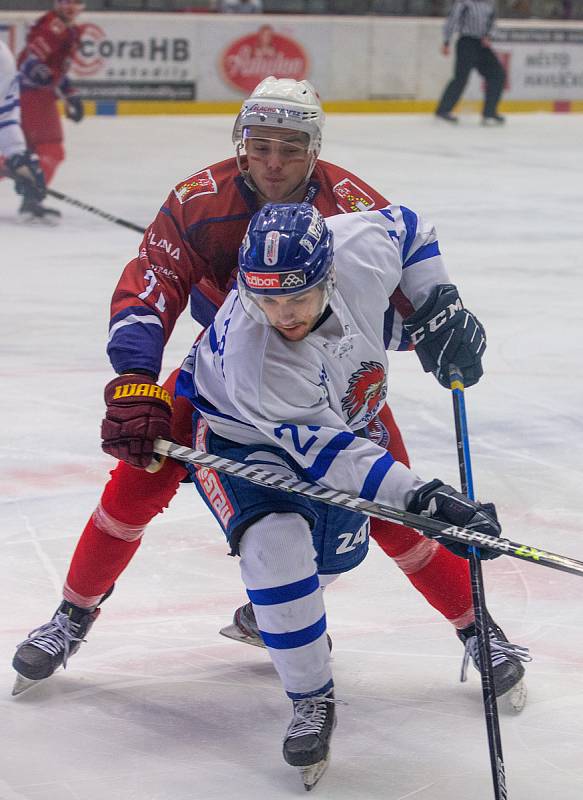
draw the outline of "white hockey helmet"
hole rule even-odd
[[[299,81],[289,78],[277,78],[271,75],[259,83],[248,98],[243,103],[234,125],[232,138],[241,172],[247,178],[246,171],[242,168],[240,158],[244,154],[246,128],[255,127],[277,128],[299,131],[307,135],[308,151],[311,157],[309,169],[305,181],[310,177],[321,149],[322,133],[325,117],[317,92],[311,83],[306,80]]]

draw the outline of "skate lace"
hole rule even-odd
[[[65,613],[58,612],[52,620],[29,633],[28,638],[17,646],[32,645],[52,655],[58,655],[62,650],[63,654],[63,668],[66,668],[71,643],[86,641],[74,635],[79,631],[79,625],[71,621]]]
[[[286,734],[286,739],[291,739],[311,734],[317,735],[321,732],[325,722],[327,713],[327,703],[336,704],[341,702],[331,697],[321,696],[317,696],[307,698],[294,702],[294,716]]]
[[[507,661],[512,659],[523,662],[528,662],[532,661],[528,648],[497,638],[494,631],[489,630],[491,661],[494,668]],[[478,671],[480,670],[479,663],[479,648],[477,636],[473,635],[466,640],[460,675],[460,681],[464,683],[467,679],[467,671],[470,658]]]

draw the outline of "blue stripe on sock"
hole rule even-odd
[[[286,692],[288,697],[293,700],[299,700],[314,697],[320,696],[328,693],[334,686],[332,678],[330,681],[318,690],[309,692],[303,693]]]
[[[298,648],[311,643],[318,639],[326,630],[326,615],[324,614],[317,622],[305,628],[299,630],[286,633],[270,633],[260,630],[261,635],[266,646],[275,649],[281,650]]]
[[[388,451],[374,463],[365,480],[359,496],[367,500],[374,500],[380,484],[393,464],[395,460]]]
[[[292,601],[306,596],[316,591],[319,587],[319,580],[317,573],[305,579],[281,586],[277,587],[246,591],[252,603],[258,605],[274,605]]]

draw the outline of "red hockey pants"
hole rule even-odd
[[[22,126],[28,148],[38,155],[44,174],[47,185],[50,183],[59,164],[64,160],[65,154],[63,143],[63,129],[57,106],[57,99],[53,90],[49,88],[43,89],[28,89],[24,88],[21,93],[21,112]]]

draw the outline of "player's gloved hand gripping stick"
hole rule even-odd
[[[450,388],[450,369],[454,364],[456,369],[463,370],[465,386],[469,387],[477,383],[483,373],[481,359],[486,347],[486,336],[483,326],[473,313],[464,307],[456,287],[451,284],[440,284],[433,289],[422,306],[404,321],[403,327],[415,348],[416,353],[425,372],[431,372],[444,388]]]
[[[152,375],[141,373],[124,373],[108,383],[104,391],[106,414],[101,427],[102,448],[105,452],[136,467],[147,468],[151,464],[154,451],[154,443],[157,438],[169,436],[171,427],[172,398],[165,388],[157,384]]]

